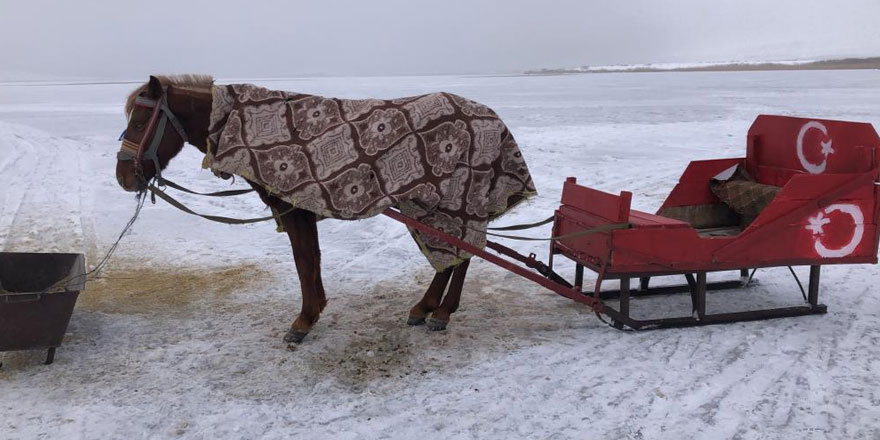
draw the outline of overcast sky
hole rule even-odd
[[[0,71],[49,75],[137,79],[148,73],[206,72],[222,77],[238,76],[261,77],[292,75],[374,75],[456,73],[512,73],[534,68],[629,63],[795,59],[880,55],[880,0],[608,0],[345,0],[283,1],[277,0],[201,1],[173,0],[105,1],[83,0],[0,0]]]

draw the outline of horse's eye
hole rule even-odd
[[[134,126],[135,129],[138,130],[142,130],[144,128],[144,124],[142,123],[136,123]]]

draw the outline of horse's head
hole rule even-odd
[[[128,124],[120,139],[123,143],[117,155],[116,177],[121,187],[127,191],[143,191],[149,182],[159,175],[173,157],[180,151],[187,140],[185,132],[180,120],[174,115],[168,106],[167,86],[155,76],[151,76],[148,82],[137,89],[130,95],[126,104],[126,111],[128,115]]]

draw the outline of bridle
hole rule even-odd
[[[153,162],[155,170],[155,178],[162,184],[161,172],[158,155],[158,148],[164,136],[166,126],[169,121],[175,129],[183,142],[188,141],[184,128],[180,122],[167,105],[167,93],[163,92],[159,99],[155,100],[141,96],[137,96],[133,105],[152,109],[152,113],[141,140],[135,141],[127,137],[127,129],[121,135],[122,145],[120,150],[117,154],[117,161],[134,161],[135,173],[143,185],[147,183],[143,173],[142,162],[146,160]],[[144,147],[149,140],[149,146],[145,149]]]
[[[122,143],[121,149],[117,154],[117,161],[133,161],[136,175],[142,185],[139,195],[149,190],[154,204],[156,195],[182,211],[213,221],[228,224],[246,224],[272,220],[280,223],[279,218],[292,212],[297,208],[293,206],[288,210],[280,214],[273,209],[273,215],[258,218],[242,219],[200,214],[190,209],[166,193],[160,188],[167,186],[190,194],[213,197],[235,196],[253,192],[254,189],[231,190],[208,193],[202,193],[190,190],[169,180],[162,178],[158,154],[158,148],[163,138],[168,121],[172,124],[183,142],[189,142],[183,126],[167,105],[167,88],[157,100],[139,96],[135,98],[134,105],[152,109],[152,114],[142,137],[138,142],[127,137],[127,129],[119,136]],[[144,177],[142,161],[152,161],[155,168],[155,176],[149,181]],[[149,147],[143,148],[149,141]],[[153,180],[157,181],[155,186]]]

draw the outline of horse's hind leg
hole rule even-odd
[[[426,326],[431,330],[445,330],[450,319],[450,315],[458,309],[460,301],[463,285],[469,264],[470,259],[467,259],[455,267],[448,290],[440,305],[426,321]]]
[[[440,306],[443,295],[453,271],[452,266],[440,272],[437,272],[423,297],[410,311],[407,324],[412,325],[420,325],[425,323],[426,317]]]
[[[310,212],[302,210],[296,210],[291,213],[283,216],[281,222],[290,239],[301,287],[302,297],[302,307],[300,313],[285,336],[284,341],[297,343],[302,341],[317,321],[321,312],[327,303],[321,279],[320,264],[320,251],[318,237],[316,216]]]

